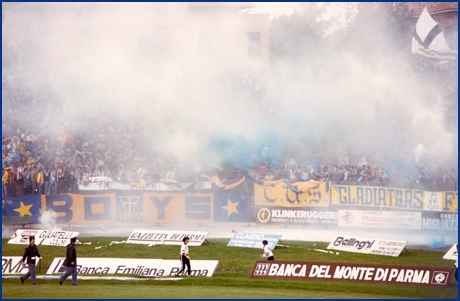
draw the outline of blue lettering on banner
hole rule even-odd
[[[451,207],[453,206],[453,199],[457,198],[457,192],[445,192],[445,198],[443,201],[443,210],[446,211],[451,211]],[[458,212],[458,203],[457,206],[455,209],[456,212]]]
[[[165,209],[169,203],[170,203],[173,198],[172,196],[167,196],[161,200],[157,197],[155,196],[151,196],[149,197],[152,202],[153,202],[157,209],[157,219],[165,219]]]
[[[51,210],[57,213],[56,223],[69,223],[73,217],[73,212],[69,209],[73,204],[73,200],[71,196],[67,194],[63,194],[59,195],[46,195],[46,210]],[[64,204],[55,204],[57,203],[61,203],[64,202]],[[64,215],[61,214],[64,213]]]
[[[85,220],[91,221],[98,220],[111,220],[111,198],[107,196],[105,197],[84,197],[84,216]],[[98,210],[94,210],[93,211],[94,207],[103,208],[103,212],[94,213],[94,211],[100,211]]]
[[[211,202],[210,197],[196,196],[188,196],[185,200],[185,218],[188,219],[210,219],[210,208]]]

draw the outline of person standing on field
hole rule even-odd
[[[36,245],[35,244],[35,237],[30,235],[29,240],[29,246],[25,248],[24,254],[22,260],[22,265],[25,266],[25,260],[27,259],[28,268],[28,272],[23,276],[20,277],[21,283],[24,284],[24,281],[31,277],[31,283],[32,285],[36,285],[36,260],[37,256],[41,261],[42,258]]]
[[[72,275],[72,280],[71,282],[73,286],[77,286],[77,271],[76,266],[77,268],[77,261],[76,263],[77,258],[76,249],[75,250],[76,237],[72,237],[70,240],[70,244],[67,245],[66,250],[66,258],[63,264],[63,266],[64,266],[68,267],[64,274],[60,277],[59,281],[59,285],[63,285],[62,284],[67,278],[71,273]]]
[[[181,268],[179,272],[175,274],[176,277],[183,272],[185,272],[185,267],[187,267],[187,271],[188,277],[191,277],[191,270],[190,259],[188,248],[189,237],[184,237],[182,240],[183,242],[181,246],[180,254]]]
[[[274,260],[274,256],[269,245],[267,240],[263,240],[262,245],[263,243],[264,253],[260,255],[262,257],[266,259],[267,260]]]

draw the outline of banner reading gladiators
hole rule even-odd
[[[452,270],[448,268],[417,267],[364,264],[334,263],[303,262],[291,261],[257,261],[251,276],[251,278],[271,278],[275,279],[280,278],[298,280],[320,280],[365,282],[369,283],[408,284],[434,286],[448,286],[451,280]]]
[[[282,180],[270,185],[261,185],[254,182],[254,195],[255,205],[262,206],[296,207],[329,207],[329,197],[330,187],[329,183],[312,181],[308,182],[303,182],[288,184]],[[298,190],[294,192],[293,188]]]

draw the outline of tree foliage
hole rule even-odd
[[[270,56],[273,61],[282,60],[293,60],[309,58],[314,59],[316,50],[321,46],[321,42],[327,30],[327,23],[322,20],[322,16],[325,11],[313,2],[299,3],[299,9],[294,11],[290,16],[283,15],[272,20],[270,24]]]

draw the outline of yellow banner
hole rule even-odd
[[[285,183],[279,183],[268,186],[264,186],[254,183],[254,195],[255,205],[266,206],[296,207],[329,207],[329,193],[328,188],[331,187],[322,181],[316,188],[310,188],[305,192],[296,193]],[[300,190],[295,183],[291,185],[296,189]]]
[[[360,206],[387,208],[409,210],[426,210],[452,212],[458,212],[458,196],[457,192],[445,192],[439,193],[441,199],[433,197],[436,193],[420,190],[380,187],[337,185],[332,185],[331,194],[331,205]]]
[[[211,193],[206,194],[198,193],[193,194],[179,193],[143,193],[143,222],[147,223],[158,222],[182,222],[186,220],[207,221],[213,220],[213,194]]]

